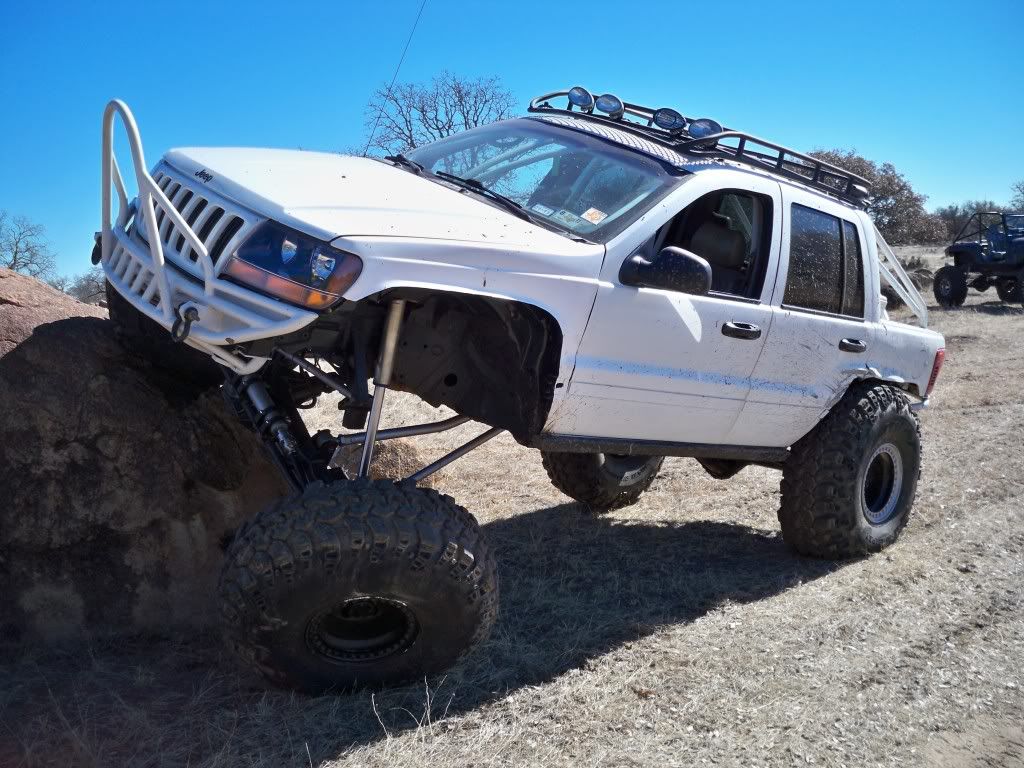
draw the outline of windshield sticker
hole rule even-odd
[[[576,227],[580,225],[581,219],[578,215],[569,211],[562,209],[552,214],[551,218],[564,224],[570,227]]]
[[[600,210],[592,207],[582,214],[582,218],[593,224],[598,224],[607,217],[607,214]]]
[[[531,210],[532,210],[545,216],[549,216],[554,213],[554,209],[540,203],[536,203],[531,206]]]

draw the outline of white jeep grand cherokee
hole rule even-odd
[[[230,546],[219,587],[227,636],[242,658],[274,683],[317,691],[396,682],[443,670],[486,636],[496,616],[498,589],[494,558],[474,518],[450,499],[414,484],[503,430],[540,451],[554,486],[597,511],[630,504],[651,484],[665,456],[692,456],[715,478],[728,478],[750,462],[782,470],[780,524],[787,542],[803,555],[840,558],[879,550],[896,540],[913,506],[921,453],[915,408],[927,402],[944,355],[941,335],[888,319],[880,290],[885,281],[926,325],[925,304],[862,208],[870,192],[866,181],[817,159],[670,109],[649,109],[577,87],[533,100],[528,116],[477,128],[383,160],[286,150],[180,149],[147,170],[135,121],[122,101],[108,104],[103,123],[103,226],[94,256],[106,272],[110,312],[128,340],[194,387],[219,385],[240,416],[260,435],[296,492],[243,526]],[[399,483],[366,478],[376,441],[440,431],[470,420],[488,426],[479,437]],[[388,388],[410,392],[459,415],[437,423],[378,430]],[[341,393],[345,433],[309,435],[300,412],[325,392]],[[117,116],[127,133],[139,194],[130,202],[111,147]],[[340,445],[362,444],[358,475],[350,478],[331,461]],[[112,192],[121,205],[112,219]]]

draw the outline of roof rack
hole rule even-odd
[[[696,120],[681,115],[673,110],[659,110],[623,102],[611,96],[621,109],[609,115],[594,114],[594,104],[588,109],[575,108],[567,89],[546,94],[532,99],[528,112],[567,114],[577,118],[609,125],[646,138],[673,150],[702,159],[721,159],[740,163],[794,180],[859,207],[865,206],[872,187],[868,180],[832,164],[741,131],[723,128],[714,121],[705,119]],[[655,122],[658,112],[668,112],[679,117],[679,127],[668,129],[658,127]],[[550,100],[565,96],[568,105],[564,108],[552,106]],[[646,124],[625,120],[627,114],[645,120]],[[712,133],[703,133],[709,126],[719,129]]]

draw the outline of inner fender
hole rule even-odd
[[[435,294],[424,297],[413,297],[402,328],[395,361],[392,388],[413,393],[434,406],[445,405],[460,414],[489,425],[508,429],[520,441],[541,431],[552,403],[563,339],[557,321],[545,311],[528,304],[476,296],[453,294]]]

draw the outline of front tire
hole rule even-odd
[[[943,308],[953,308],[960,307],[965,302],[968,288],[965,273],[961,268],[951,265],[946,265],[939,269],[934,276],[933,291],[936,300]]]
[[[598,453],[553,453],[541,451],[543,465],[553,485],[564,494],[599,511],[618,509],[635,503],[653,482],[665,458],[660,456],[632,456]]]
[[[1000,300],[1007,303],[1019,303],[1024,302],[1024,291],[1019,281],[1015,280],[1007,280],[997,283],[997,293]]]
[[[894,387],[878,384],[855,384],[813,431],[792,446],[791,456],[784,466],[781,487],[781,503],[778,515],[785,541],[802,555],[833,559],[851,557],[879,551],[895,542],[910,516],[920,470],[920,442],[918,422],[905,395]]]
[[[487,637],[497,614],[498,590],[495,562],[475,519],[450,499],[432,490],[384,480],[360,480],[326,485],[317,483],[271,507],[247,524],[229,547],[219,589],[226,639],[244,663],[275,684],[315,694],[394,684],[441,672]]]

